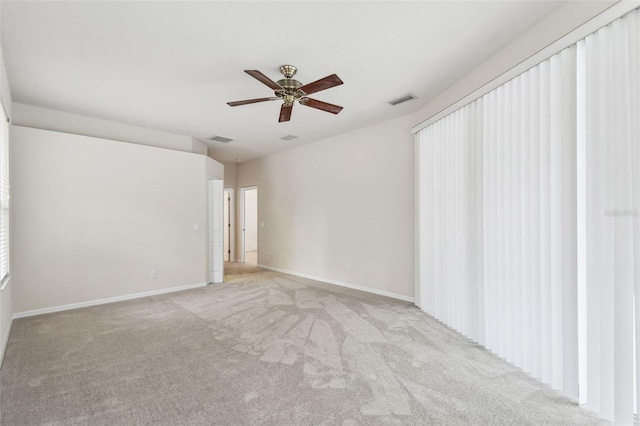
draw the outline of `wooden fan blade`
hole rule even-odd
[[[343,81],[335,74],[330,75],[314,82],[307,84],[297,89],[302,91],[307,95],[331,88],[337,86],[342,85]]]
[[[284,103],[283,104],[281,108],[279,119],[279,122],[282,122],[289,121],[291,117],[293,104],[288,105]]]
[[[274,90],[283,90],[283,88],[275,82],[270,79],[258,70],[245,70],[244,72],[250,75],[256,79]]]
[[[329,112],[334,114],[338,114],[343,108],[343,107],[336,105],[305,97],[299,100],[300,104],[306,106],[318,109]]]
[[[238,106],[261,102],[276,100],[280,99],[276,97],[269,97],[267,98],[259,98],[246,100],[230,102],[226,103],[230,106],[235,107],[233,106]]]

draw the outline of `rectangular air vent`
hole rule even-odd
[[[223,143],[228,143],[234,140],[235,139],[225,137],[218,135],[217,135],[207,139],[210,140],[215,141]]]
[[[285,136],[280,139],[285,140],[286,140],[286,141],[294,139],[298,137],[299,136],[292,135],[289,135]]]
[[[397,98],[387,102],[390,104],[395,106],[399,104],[416,98],[417,97],[410,93],[409,93]]]

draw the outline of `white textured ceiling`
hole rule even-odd
[[[49,108],[203,138],[220,135],[237,139],[231,143],[207,142],[221,162],[246,160],[300,144],[311,142],[415,111],[565,2],[552,1],[392,2],[185,2],[114,2],[74,1],[24,2],[2,1],[2,44],[14,101]],[[230,108],[227,101],[273,96],[269,88],[242,72],[246,69],[258,69],[274,80],[280,79],[279,68],[283,63],[298,66],[297,80],[307,83],[336,72],[345,84],[313,95],[316,99],[344,106],[339,116],[296,105],[290,123],[278,123],[279,101]],[[410,92],[419,98],[392,108],[387,101]],[[279,139],[289,133],[300,137],[289,142]]]

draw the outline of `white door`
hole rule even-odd
[[[209,283],[222,283],[224,274],[223,269],[224,248],[223,239],[223,219],[224,215],[223,184],[223,180],[208,180],[209,190]]]
[[[231,254],[230,245],[231,235],[230,212],[230,195],[229,191],[225,189],[224,192],[224,217],[223,226],[224,242],[223,246],[224,256],[224,261],[226,262],[230,261],[230,252]]]
[[[258,187],[241,188],[241,213],[242,219],[241,223],[242,229],[241,251],[242,257],[241,261],[247,263],[258,264]]]

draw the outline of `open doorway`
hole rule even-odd
[[[224,191],[224,262],[231,262],[235,261],[235,247],[234,228],[234,213],[235,209],[234,202],[235,199],[234,194],[234,189],[230,188],[225,188]]]
[[[258,187],[241,188],[242,214],[242,261],[251,264],[258,264]]]

